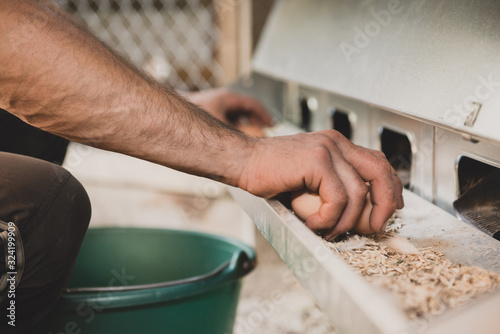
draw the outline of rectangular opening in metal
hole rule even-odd
[[[349,116],[348,112],[335,108],[331,108],[330,111],[331,123],[332,129],[336,130],[346,137],[347,139],[352,140],[353,128]]]
[[[312,112],[310,104],[314,103],[308,101],[313,101],[314,98],[310,98],[305,96],[301,96],[299,99],[300,109],[300,127],[305,131],[311,131],[311,112]]]
[[[458,185],[459,195],[464,194],[468,190],[474,187],[479,181],[483,179],[490,174],[494,172],[500,170],[496,167],[488,164],[474,159],[467,156],[461,156],[458,161],[458,167],[457,171],[458,175]]]
[[[458,179],[458,198],[454,201],[453,205],[459,217],[463,220],[469,223],[500,241],[500,169],[484,162],[465,156],[461,156],[458,161],[457,173]]]
[[[381,149],[390,163],[396,171],[406,189],[410,188],[412,161],[412,152],[410,140],[407,135],[397,132],[387,128],[382,128],[380,135],[381,145]]]

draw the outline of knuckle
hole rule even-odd
[[[330,146],[331,144],[331,139],[327,136],[321,133],[314,133],[312,139],[312,145],[315,147],[322,147],[326,148]]]
[[[356,182],[353,186],[353,188],[352,193],[355,198],[364,200],[369,190],[368,186],[363,182],[359,181],[361,182]]]
[[[372,153],[378,157],[382,159],[386,160],[386,156],[383,152],[376,150],[372,150]]]
[[[325,133],[332,138],[336,140],[341,140],[346,139],[339,131],[332,129],[328,129],[330,130],[326,130]]]
[[[392,167],[388,161],[386,160],[379,159],[375,162],[375,166],[374,166],[376,170],[379,175],[392,175]]]
[[[309,151],[315,161],[329,162],[330,160],[330,153],[327,147],[322,145],[316,145],[309,150]]]

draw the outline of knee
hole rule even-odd
[[[0,153],[0,182],[2,186],[0,190],[0,220],[12,221],[19,225],[23,237],[29,237],[34,230],[38,229],[38,225],[47,220],[52,228],[72,229],[75,231],[86,230],[90,219],[90,204],[89,199],[82,185],[66,170],[60,166],[37,159],[9,153]]]
[[[55,210],[53,214],[66,217],[65,222],[61,222],[58,226],[61,230],[69,232],[66,235],[72,236],[74,241],[80,243],[82,241],[89,224],[91,216],[91,204],[86,191],[79,181],[69,173],[63,186],[61,187],[58,198],[54,202],[52,210]]]
[[[45,315],[55,303],[66,283],[86,232],[90,220],[91,210],[89,198],[83,186],[67,171],[59,166],[35,159],[11,154],[0,153],[0,214],[0,220],[7,222],[14,222],[18,228],[22,247],[18,249],[22,254],[24,271],[16,292],[16,302],[19,301],[19,318],[29,326]]]
[[[71,266],[77,255],[90,221],[91,213],[91,206],[89,198],[86,191],[79,181],[67,171],[61,167],[56,165],[51,165],[52,177],[58,178],[55,182],[58,186],[52,191],[48,201],[39,207],[37,225],[32,235],[27,235],[27,239],[36,238],[43,241],[49,259],[61,265],[60,269],[65,270],[67,266]]]
[[[14,222],[18,227],[21,238],[26,244],[25,250],[45,262],[50,261],[57,265],[59,273],[66,272],[76,257],[90,220],[91,210],[89,198],[83,186],[68,171],[61,167],[38,159],[7,153],[0,153],[0,183],[4,181],[0,189],[0,220],[7,222]]]
[[[89,224],[91,212],[90,202],[84,187],[71,174],[67,174],[63,183],[53,198],[52,202],[45,215],[31,235],[27,236],[26,243],[30,244],[27,256],[40,257],[41,261],[45,263],[45,267],[28,268],[37,274],[39,282],[61,288],[66,284],[78,254]]]

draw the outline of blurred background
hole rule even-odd
[[[232,83],[236,78],[249,72],[251,56],[273,2],[264,0],[84,0],[58,0],[58,3],[89,27],[99,38],[127,59],[152,75],[158,80],[168,84],[179,90],[200,90]]]

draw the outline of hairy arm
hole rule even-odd
[[[43,2],[31,0],[1,0],[0,7],[0,107],[14,114],[29,124],[69,139],[140,158],[196,175],[209,177],[243,189],[261,197],[271,197],[279,193],[306,189],[319,195],[322,203],[317,213],[309,217],[306,224],[313,229],[328,229],[328,236],[333,237],[351,229],[360,215],[369,191],[373,207],[370,214],[370,229],[382,232],[386,221],[396,209],[403,206],[401,181],[383,155],[355,145],[334,130],[293,136],[261,139],[251,138],[225,125],[197,106],[187,101],[172,90],[153,81],[109,50],[89,33],[65,15]],[[244,107],[239,103],[230,103],[229,96],[222,94],[218,100],[237,108]],[[258,116],[264,124],[271,121]],[[203,97],[199,96],[200,101],[208,107]]]
[[[14,114],[29,124],[69,139],[137,157],[198,175],[211,177],[236,186],[242,159],[246,158],[252,146],[251,139],[217,121],[200,108],[188,102],[174,91],[153,81],[104,46],[83,28],[76,24],[60,11],[44,2],[17,0],[2,0],[0,7],[0,62],[3,66],[0,72],[0,107]]]

